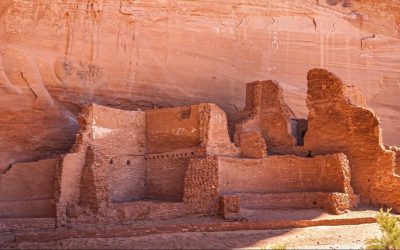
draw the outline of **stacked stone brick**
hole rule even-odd
[[[4,199],[0,201],[0,208],[18,208],[14,214],[0,210],[0,217],[56,216],[58,226],[79,223],[127,223],[143,219],[161,219],[186,216],[191,214],[220,215],[227,219],[239,219],[242,209],[293,209],[319,208],[337,214],[356,206],[360,195],[361,203],[392,207],[398,212],[400,208],[399,190],[400,180],[398,174],[400,149],[393,147],[383,147],[378,119],[371,110],[365,108],[365,98],[352,87],[348,87],[335,75],[321,68],[309,71],[307,103],[309,110],[308,120],[296,119],[285,102],[282,89],[276,81],[255,82],[247,84],[246,108],[232,119],[230,132],[234,139],[233,144],[228,134],[228,124],[226,114],[215,104],[203,104],[146,111],[125,111],[92,104],[83,110],[79,118],[81,128],[70,153],[48,162],[29,163],[37,166],[35,178],[55,184],[55,189],[47,189],[46,203],[41,204],[45,209],[43,214],[21,209],[22,205],[32,202],[28,199],[16,204]],[[22,176],[17,165],[11,167],[11,172],[0,176],[0,185]],[[42,170],[49,168],[54,172],[50,175]],[[13,193],[5,193],[1,197],[11,197]]]

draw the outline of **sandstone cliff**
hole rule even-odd
[[[82,106],[92,102],[125,109],[145,109],[154,106],[171,106],[204,102],[213,102],[219,104],[229,115],[236,112],[231,103],[242,109],[245,97],[245,83],[263,79],[274,79],[279,81],[284,89],[285,97],[298,118],[305,117],[306,73],[310,68],[321,67],[336,73],[347,83],[354,85],[367,95],[367,101],[381,119],[385,144],[400,144],[400,111],[400,63],[400,2],[396,0],[248,0],[200,0],[196,1],[178,0],[0,0],[0,173],[11,164],[20,161],[36,160],[67,151],[72,144],[78,127],[76,116]]]

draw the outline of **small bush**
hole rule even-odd
[[[271,250],[286,250],[287,248],[288,247],[284,244],[276,244],[272,246],[271,245]]]
[[[377,223],[379,224],[382,235],[380,238],[371,239],[367,241],[367,249],[382,249],[389,250],[400,249],[400,226],[397,218],[390,214],[391,209],[389,209],[385,212],[381,209],[379,213],[376,215]]]

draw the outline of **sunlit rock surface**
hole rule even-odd
[[[396,0],[293,0],[289,1],[275,0],[201,0],[197,1],[145,0],[0,0],[0,173],[16,162],[37,160],[67,151],[72,144],[78,128],[76,116],[83,104],[94,103],[125,109],[146,109],[159,106],[172,106],[205,102],[216,103],[231,115],[242,109],[245,97],[245,83],[257,80],[272,79],[279,81],[292,110],[299,118],[306,117],[306,72],[313,67],[325,68],[337,74],[347,83],[353,85],[366,94],[368,105],[375,110],[381,121],[385,144],[400,144],[400,42],[400,2]]]

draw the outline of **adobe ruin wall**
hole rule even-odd
[[[350,183],[351,177],[347,157],[343,154],[318,156],[313,158],[306,158],[295,156],[270,156],[263,159],[243,159],[220,157],[218,164],[219,186],[221,194],[246,193],[279,193],[302,192],[340,192],[349,194],[353,193]]]
[[[184,201],[188,206],[190,212],[214,214],[220,212],[227,213],[226,209],[239,213],[241,208],[265,209],[278,208],[313,208],[317,207],[325,209],[333,213],[340,213],[347,209],[356,206],[357,200],[350,184],[350,171],[347,159],[343,154],[338,154],[309,158],[294,156],[273,156],[262,159],[244,159],[215,156],[192,160],[185,178]]]
[[[291,120],[294,116],[289,107],[285,102],[283,96],[283,91],[277,82],[269,80],[271,81],[259,81],[246,84],[246,105],[243,111],[235,116],[232,123],[237,124],[235,127],[236,132],[235,136],[236,142],[240,144],[240,140],[246,130],[240,127],[246,126],[250,123],[258,128],[252,130],[262,134],[261,135],[265,140],[267,151],[274,154],[289,154],[293,152],[293,148],[296,144],[295,139],[291,134]],[[257,148],[263,148],[263,145],[259,146],[256,142]],[[249,143],[253,144],[254,140]]]
[[[400,186],[400,178],[397,174],[400,151],[396,148],[382,146],[379,121],[372,111],[359,105],[365,105],[363,96],[353,88],[347,88],[339,78],[326,70],[314,69],[308,73],[309,86],[307,104],[310,110],[308,120],[295,118],[284,99],[282,90],[278,83],[273,81],[258,81],[247,85],[246,108],[230,121],[229,130],[226,114],[215,104],[202,104],[145,111],[125,111],[93,104],[85,108],[79,118],[81,127],[70,153],[46,163],[32,163],[33,169],[38,165],[44,165],[33,178],[34,183],[14,184],[16,190],[36,190],[38,180],[53,186],[32,196],[28,194],[21,198],[15,193],[2,194],[1,204],[0,217],[56,217],[58,226],[69,225],[76,223],[128,223],[143,219],[162,219],[193,214],[215,215],[220,214],[225,218],[240,216],[242,210],[255,209],[320,208],[336,214],[357,206],[359,194],[364,204],[393,207],[398,212],[400,208],[397,190]],[[0,185],[5,185],[16,178],[26,178],[14,173],[19,173],[20,165],[16,164],[4,175],[0,176]],[[43,213],[36,213],[36,207],[29,213],[18,203],[6,203],[18,198],[21,204],[33,204],[38,196],[43,202],[40,208]],[[15,208],[13,213],[6,214],[4,204],[11,208]],[[235,144],[231,142],[228,130],[233,134]]]
[[[309,109],[308,126],[308,131],[305,137],[305,149],[315,154],[324,154],[338,152],[343,152],[348,156],[352,173],[352,184],[356,193],[361,196],[361,201],[365,204],[372,204],[377,206],[392,207],[395,211],[400,211],[400,197],[398,191],[400,187],[400,176],[394,173],[396,163],[395,159],[396,153],[393,151],[385,149],[382,143],[381,129],[379,125],[379,120],[372,110],[359,106],[360,102],[352,103],[352,99],[346,96],[346,86],[336,75],[323,69],[313,69],[308,74],[308,86],[307,105]]]

